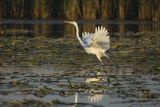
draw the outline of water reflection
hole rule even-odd
[[[94,31],[95,26],[101,24],[107,27],[111,33],[111,50],[110,59],[104,59],[100,70],[98,67],[99,63],[95,56],[86,54],[78,42],[76,37],[74,37],[74,28],[68,25],[64,25],[63,21],[55,22],[50,21],[45,23],[37,22],[39,23],[31,23],[20,24],[16,23],[13,27],[12,24],[1,24],[1,31],[2,29],[0,40],[0,101],[0,106],[6,106],[14,104],[25,106],[33,106],[52,105],[68,107],[69,106],[89,106],[93,107],[98,106],[104,107],[108,106],[123,107],[133,106],[140,107],[138,106],[144,107],[148,106],[153,107],[159,107],[160,85],[160,77],[159,73],[160,67],[160,59],[159,55],[160,53],[159,42],[160,38],[159,33],[154,31],[159,31],[159,24],[148,27],[150,24],[142,23],[148,26],[140,29],[139,23],[120,23],[120,25],[116,23],[100,22],[95,23],[91,22],[86,23],[79,21],[81,31]],[[70,35],[65,35],[65,37],[58,37],[64,34],[71,34],[69,30],[73,31],[73,37],[69,37]],[[140,30],[147,30],[147,32],[137,32]],[[133,32],[125,33],[133,29],[136,33]],[[49,37],[53,35],[60,38]],[[23,35],[29,35],[27,36],[21,36]]]
[[[103,98],[105,96],[102,94],[94,94],[92,95],[93,94],[89,95],[89,97],[88,98],[90,103],[100,102]]]
[[[47,21],[34,21],[30,20],[26,21],[22,21],[18,20],[18,21],[11,20],[9,24],[6,20],[1,20],[0,23],[0,31],[1,29],[0,35],[19,35],[25,35],[32,36],[30,35],[37,36],[42,36],[40,35],[47,36],[64,36],[64,31],[66,35],[67,34],[71,34],[69,35],[72,36],[75,34],[74,28],[72,26],[68,25],[64,25],[63,21],[45,20]],[[160,27],[160,24],[158,23],[146,22],[125,21],[93,21],[78,21],[78,22],[80,26],[80,31],[83,31],[94,32],[96,26],[98,25],[102,25],[108,29],[110,33],[118,33],[135,32],[146,32],[144,31],[151,32],[155,32],[159,31]]]
[[[105,66],[102,72],[94,76],[92,72],[96,72],[96,68],[95,66],[94,71],[90,72],[86,69],[78,71],[76,70],[71,71],[72,69],[66,71],[58,69],[52,66],[43,66],[39,67],[32,67],[34,68],[28,67],[1,67],[0,82],[1,86],[0,91],[0,101],[2,102],[2,106],[6,104],[5,102],[12,102],[13,100],[20,104],[25,100],[27,102],[24,104],[29,104],[29,105],[40,101],[42,103],[38,103],[38,105],[49,103],[52,104],[64,105],[65,106],[70,105],[74,107],[82,105],[85,106],[89,105],[94,106],[102,106],[106,107],[106,105],[110,105],[110,106],[114,105],[116,107],[120,105],[122,106],[128,106],[134,104],[141,104],[142,101],[154,103],[158,105],[157,101],[159,97],[159,75],[151,75],[153,76],[148,75],[142,70],[146,69],[139,69],[142,71],[137,71],[133,66]],[[67,78],[71,80],[72,87],[71,88],[67,80]],[[86,79],[94,79],[94,81],[86,82]],[[145,106],[145,103],[140,106]],[[99,79],[95,81],[96,77]],[[31,103],[30,100],[34,101]],[[88,75],[85,73],[88,72]],[[150,106],[153,107],[155,106]]]
[[[9,101],[15,100],[21,102],[24,100],[31,101],[29,100],[37,101],[55,103],[61,104],[65,106],[70,105],[74,106],[79,105],[87,106],[88,105],[103,105],[101,106],[112,105],[116,106],[120,105],[125,106],[135,104],[139,104],[145,107],[146,102],[157,104],[159,93],[159,85],[160,87],[159,81],[151,79],[158,79],[158,75],[150,77],[150,76],[141,71],[142,75],[137,72],[137,76],[133,72],[129,75],[126,73],[117,75],[119,71],[111,71],[112,73],[104,71],[103,73],[99,75],[99,78],[103,78],[102,80],[96,81],[89,83],[85,83],[86,76],[84,76],[85,71],[75,71],[69,72],[63,71],[59,72],[55,71],[53,67],[44,67],[35,69],[31,69],[18,67],[8,67],[6,68],[2,68],[1,76],[1,80],[0,97],[1,101]],[[67,77],[71,79],[72,88],[70,88],[69,84],[66,80]],[[90,75],[90,77],[88,74],[87,78],[97,78]],[[110,79],[110,83],[108,86],[108,77]],[[68,77],[69,73],[73,74]],[[122,72],[129,72],[127,70]],[[155,87],[152,87],[153,83]],[[65,94],[59,94],[63,92]],[[145,104],[141,104],[142,101]],[[129,67],[125,67],[127,68],[132,69]],[[110,69],[112,69],[112,65],[111,67]]]

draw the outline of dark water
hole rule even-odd
[[[111,46],[108,60],[104,58],[102,63],[99,62],[95,56],[86,54],[85,52],[74,35],[74,28],[68,25],[64,25],[62,21],[15,21],[9,20],[11,21],[1,21],[0,54],[0,107],[20,107],[27,106],[35,107],[39,106],[54,107],[80,107],[78,106],[91,107],[160,107],[160,41],[160,33],[159,24],[147,22],[125,22],[121,28],[120,22],[113,22],[115,21],[107,22],[95,21],[96,23],[92,21],[79,21],[80,29],[84,31],[94,31],[95,25],[104,25],[110,30]],[[141,26],[143,28],[147,28],[146,31],[140,31]],[[158,26],[155,30],[150,26]]]

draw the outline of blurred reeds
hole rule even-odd
[[[160,21],[160,1],[158,0],[0,0],[0,19],[29,19],[64,19],[64,18],[72,20],[81,19],[102,19],[123,20],[135,20]]]

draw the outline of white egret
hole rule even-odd
[[[79,33],[79,29],[77,23],[74,21],[65,21],[63,22],[68,23],[74,25],[76,29],[76,35],[80,43],[85,50],[88,54],[95,54],[100,62],[101,61],[102,61],[101,57],[104,57],[102,56],[109,58],[109,57],[106,53],[106,52],[110,47],[110,39],[108,31],[102,26],[99,26],[95,28],[95,33],[83,32],[82,35],[82,39],[80,38]]]

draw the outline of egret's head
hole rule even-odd
[[[72,25],[76,25],[78,24],[74,21],[64,21],[65,23],[74,24]]]

